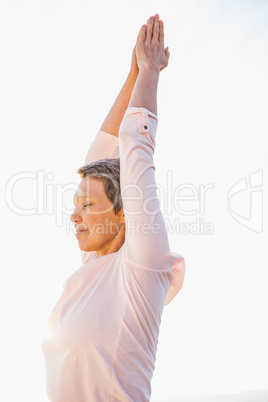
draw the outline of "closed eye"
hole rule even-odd
[[[93,204],[88,204],[84,205],[84,207],[86,207],[91,205]]]

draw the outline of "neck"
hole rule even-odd
[[[96,251],[97,257],[95,258],[98,258],[108,254],[116,252],[121,248],[125,241],[125,226],[123,223],[120,228],[120,230],[116,237],[107,245],[101,249],[97,250]]]

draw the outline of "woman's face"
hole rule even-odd
[[[79,244],[79,248],[83,251],[96,251],[99,256],[106,254],[117,241],[119,235],[122,241],[122,229],[124,232],[124,215],[122,210],[116,215],[114,211],[113,205],[106,196],[103,182],[91,177],[85,177],[82,180],[77,189],[74,199],[75,208],[71,216],[71,221],[75,223],[76,235]]]

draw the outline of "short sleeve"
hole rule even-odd
[[[96,135],[95,139],[91,144],[86,156],[85,163],[87,164],[101,159],[108,158],[114,159],[119,158],[119,142],[118,137],[107,133],[103,131],[99,131]]]

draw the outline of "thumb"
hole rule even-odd
[[[143,26],[142,26],[139,31],[137,37],[135,47],[137,45],[139,38],[139,37],[143,35],[143,30],[144,30]]]
[[[167,58],[168,60],[170,56],[169,47],[166,47],[165,50],[165,54]]]

